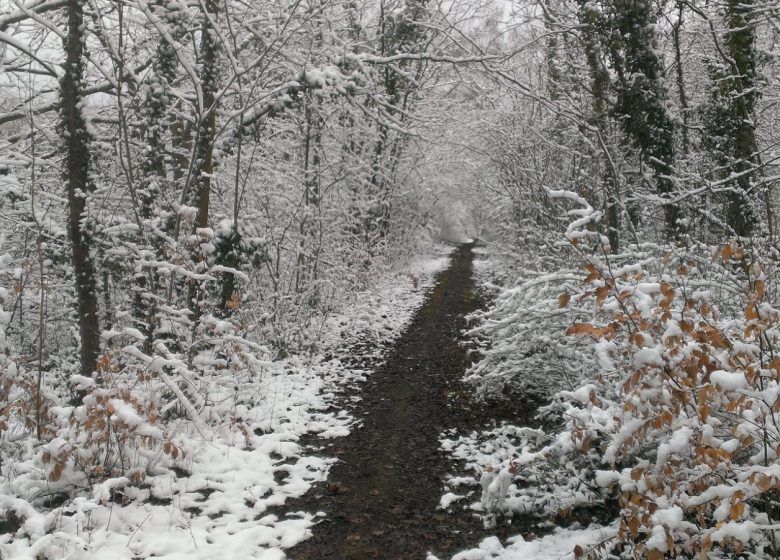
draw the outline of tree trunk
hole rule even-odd
[[[218,39],[213,24],[219,12],[219,0],[206,0],[199,54],[202,106],[199,107],[199,119],[195,150],[196,165],[194,169],[194,190],[191,203],[198,210],[194,226],[196,230],[208,227],[211,186],[211,180],[213,172],[213,155],[216,121],[215,95],[218,77]],[[196,320],[200,317],[201,286],[195,281],[191,281],[188,292],[189,306]]]
[[[85,37],[82,2],[78,0],[69,0],[67,4],[68,30],[65,42],[66,57],[65,71],[60,83],[60,122],[65,154],[65,179],[67,187],[68,209],[68,230],[71,243],[78,311],[79,334],[81,339],[80,358],[82,375],[93,376],[100,350],[98,303],[94,265],[90,257],[91,242],[85,219],[87,197],[93,189],[89,175],[90,154],[88,133],[81,109],[83,101],[83,53]]]
[[[168,243],[165,238],[175,230],[175,212],[170,212],[170,216],[157,226],[154,214],[163,201],[171,199],[185,176],[191,147],[187,142],[190,132],[180,117],[174,115],[176,109],[172,104],[172,85],[176,80],[178,64],[175,47],[167,38],[161,37],[157,46],[155,60],[141,108],[143,120],[142,133],[145,146],[143,151],[141,187],[139,191],[140,216],[143,222],[144,231],[139,232],[138,244],[154,247],[158,260],[165,261],[168,257],[166,251]],[[155,330],[159,320],[159,299],[164,291],[166,280],[153,268],[136,270],[136,293],[133,306],[133,313],[137,326],[144,336],[144,352],[151,353],[156,335]],[[165,0],[154,0],[155,11],[169,23],[171,36],[174,42],[182,38],[185,31],[183,23],[175,14],[176,10],[168,6]],[[167,154],[166,137],[171,139],[170,163],[166,165]]]
[[[668,201],[663,204],[665,229],[667,237],[678,238],[682,232],[680,205],[671,200],[676,189],[673,174],[676,156],[675,139],[675,123],[667,107],[667,92],[663,73],[664,69],[658,53],[656,34],[656,13],[654,3],[649,0],[617,0],[602,40],[609,50],[618,79],[616,113],[620,116],[625,132],[639,149],[641,155],[653,171],[657,192]]]
[[[752,23],[750,11],[755,8],[755,0],[729,0],[726,4],[726,22],[728,29],[724,45],[728,55],[731,59],[731,75],[727,82],[729,89],[729,100],[732,125],[730,129],[732,153],[731,174],[737,176],[733,190],[728,195],[727,221],[738,236],[749,236],[755,228],[756,216],[749,202],[749,198],[756,174],[756,162],[757,144],[755,130],[755,105],[758,97],[755,44],[755,31]]]
[[[584,25],[583,36],[585,56],[590,70],[591,88],[593,98],[592,109],[593,114],[592,121],[602,137],[607,137],[609,110],[609,91],[611,84],[609,73],[602,62],[602,52],[597,34],[597,17],[593,11],[586,9],[584,1],[581,0],[581,7],[579,15],[580,22]],[[620,244],[620,217],[619,194],[620,182],[611,166],[609,155],[605,153],[606,145],[602,145],[602,149],[595,156],[602,180],[603,202],[608,237],[612,251],[618,251]]]
[[[217,86],[218,72],[218,43],[216,33],[212,23],[217,17],[219,6],[219,0],[206,0],[205,5],[206,9],[201,38],[200,53],[202,104],[200,110],[196,152],[197,165],[195,179],[195,205],[198,211],[195,228],[204,228],[208,226],[208,219],[210,199],[211,181],[213,170],[213,154],[216,120],[215,94]]]
[[[675,52],[675,61],[677,85],[683,123],[682,130],[682,143],[683,153],[687,156],[690,151],[690,144],[688,131],[690,118],[689,113],[689,104],[686,90],[684,73],[682,61],[681,36],[681,32],[683,24],[684,10],[684,3],[680,0],[678,0],[678,18],[673,27],[673,40]]]

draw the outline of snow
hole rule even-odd
[[[660,351],[656,348],[643,348],[634,353],[634,367],[638,369],[643,367],[662,366],[663,364],[663,359]]]
[[[656,468],[660,470],[668,460],[671,455],[675,454],[680,456],[689,454],[690,450],[690,440],[693,433],[691,427],[685,426],[674,432],[668,442],[662,443],[658,447]]]
[[[582,207],[568,211],[571,216],[579,216],[579,218],[571,222],[567,227],[566,237],[570,240],[580,239],[592,233],[587,231],[585,226],[591,223],[598,222],[602,216],[602,212],[596,210],[582,197],[578,194],[571,191],[559,190],[554,190],[547,188],[547,193],[552,198],[568,199]]]
[[[121,399],[109,399],[109,405],[113,410],[111,417],[111,422],[122,422],[128,426],[134,428],[141,426],[144,422],[133,407],[133,406]]]
[[[592,384],[586,384],[573,391],[565,391],[560,393],[573,401],[585,404],[590,403],[592,395],[598,391],[598,388]]]
[[[625,423],[614,437],[611,444],[608,447],[604,455],[604,459],[607,463],[614,464],[616,460],[618,449],[638,430],[642,427],[642,421],[638,419],[634,419]]]
[[[758,525],[754,522],[748,521],[740,522],[734,521],[730,521],[719,526],[712,534],[713,541],[720,542],[728,538],[732,538],[742,542],[746,543],[750,540],[752,535],[759,529]]]
[[[659,524],[669,528],[677,528],[683,523],[683,510],[678,506],[674,506],[667,509],[660,509],[653,513],[651,517],[654,524]]]
[[[503,469],[484,472],[480,481],[483,490],[482,493],[481,504],[484,511],[491,512],[500,511],[504,509],[505,504],[510,485],[513,483],[514,475],[506,468]]]
[[[652,550],[658,550],[665,553],[668,549],[667,536],[665,529],[660,525],[655,525],[652,530],[651,536],[646,543],[648,548]]]
[[[519,536],[511,538],[506,546],[502,545],[497,537],[489,537],[481,542],[479,548],[461,552],[453,556],[451,560],[561,560],[574,558],[574,548],[578,545],[585,549],[613,536],[615,531],[608,528],[594,527],[586,529],[559,529],[554,534],[528,541]]]
[[[608,487],[613,484],[617,482],[622,478],[619,472],[613,471],[608,471],[598,470],[595,477],[596,483],[601,487]]]
[[[711,373],[711,381],[725,390],[733,390],[744,389],[748,387],[748,383],[744,373],[738,371],[736,372],[730,372],[722,370],[718,370]]]
[[[450,508],[452,504],[464,498],[465,496],[456,494],[449,492],[442,496],[439,506],[440,508],[445,510]]]
[[[613,371],[616,367],[614,362],[610,356],[610,352],[616,352],[618,348],[612,341],[600,341],[594,344],[594,353],[600,367],[603,371]]]
[[[437,257],[424,259],[415,259],[410,266],[411,273],[418,275],[432,275],[446,268],[449,263],[449,256],[445,255],[442,255]]]
[[[96,384],[95,380],[89,377],[84,376],[79,374],[74,374],[70,376],[70,380],[74,387],[78,390],[86,390],[87,388],[95,386]]]

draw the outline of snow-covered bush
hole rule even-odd
[[[509,494],[497,500],[491,474],[482,475],[487,488],[482,497],[512,509],[549,515],[585,505],[616,504],[615,537],[579,552],[594,558],[610,554],[622,557],[729,557],[734,554],[774,555],[778,514],[780,434],[780,310],[771,287],[775,266],[759,257],[767,250],[733,241],[717,247],[643,245],[612,255],[597,228],[598,213],[576,195],[560,193],[579,204],[566,236],[583,263],[579,272],[547,278],[548,284],[531,279],[500,296],[492,315],[504,311],[503,321],[488,319],[478,330],[494,337],[483,371],[524,375],[550,402],[539,410],[548,433],[529,439],[524,432],[515,436],[510,453],[491,458],[496,462],[478,466],[497,468],[527,482],[522,488],[506,483],[500,490]],[[571,359],[569,388],[561,389],[548,364],[540,372],[528,368],[527,344],[546,335],[555,351]],[[479,459],[475,444],[461,438],[459,450],[463,459]],[[503,366],[495,365],[503,351]]]
[[[774,520],[778,514],[775,492],[780,485],[776,463],[780,444],[778,405],[780,360],[776,355],[780,332],[780,312],[766,296],[765,279],[760,263],[746,255],[743,246],[732,242],[717,251],[725,266],[742,271],[745,280],[743,313],[739,317],[721,313],[708,290],[696,287],[701,278],[694,264],[670,261],[672,273],[649,278],[641,267],[605,268],[590,264],[586,282],[593,288],[588,295],[597,311],[594,320],[570,325],[569,335],[593,339],[604,385],[581,388],[588,396],[567,412],[567,430],[561,435],[573,449],[586,451],[596,446],[602,462],[594,474],[598,485],[617,492],[621,509],[616,549],[649,556],[741,553],[745,549],[762,556],[774,547]],[[603,386],[615,387],[603,396]]]
[[[566,241],[542,243],[538,238],[543,234],[528,226],[531,245],[526,247],[521,257],[516,257],[522,264],[503,274],[510,286],[497,286],[488,282],[485,286],[496,294],[488,309],[476,312],[472,318],[477,324],[468,334],[491,341],[482,352],[481,359],[472,366],[467,379],[478,387],[485,396],[511,396],[530,395],[544,401],[558,390],[574,390],[589,375],[595,365],[589,346],[576,339],[566,337],[565,332],[573,320],[589,318],[593,312],[587,301],[571,296],[582,289],[578,264],[582,257],[582,250]],[[585,225],[601,217],[584,199],[573,193],[548,191],[547,199],[572,198],[582,206],[572,211]],[[616,260],[634,259],[634,252],[615,256]]]

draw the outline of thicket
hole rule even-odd
[[[493,235],[493,259],[515,272],[495,289],[496,298],[472,332],[490,343],[469,376],[485,396],[514,399],[522,409],[540,400],[539,419],[546,431],[508,428],[484,435],[515,451],[485,479],[493,480],[497,469],[522,484],[507,484],[496,508],[492,485],[483,492],[483,510],[565,516],[583,507],[612,529],[612,536],[596,547],[577,547],[575,555],[596,558],[777,557],[779,431],[777,334],[776,113],[774,109],[777,11],[772,3],[543,0],[514,13],[517,26],[501,36],[505,44],[521,45],[513,67],[492,66],[495,87],[506,93],[500,120],[483,135],[491,149],[493,175],[486,188],[494,214],[504,226],[503,235]]]

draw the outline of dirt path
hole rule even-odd
[[[387,361],[371,375],[362,392],[363,400],[353,414],[364,417],[363,423],[345,438],[335,441],[324,452],[335,453],[340,460],[332,469],[328,482],[309,493],[295,506],[310,511],[325,511],[326,517],[314,530],[314,537],[287,552],[289,558],[296,560],[403,560],[424,559],[428,550],[441,558],[461,548],[478,543],[484,532],[480,521],[467,513],[454,516],[437,509],[441,494],[442,482],[451,465],[439,450],[439,433],[444,429],[472,424],[476,418],[464,405],[453,406],[453,393],[459,393],[459,382],[468,364],[467,352],[459,343],[460,334],[465,326],[464,316],[480,307],[472,277],[472,246],[466,245],[454,252],[450,268],[439,276],[437,285],[408,328],[389,353]]]

